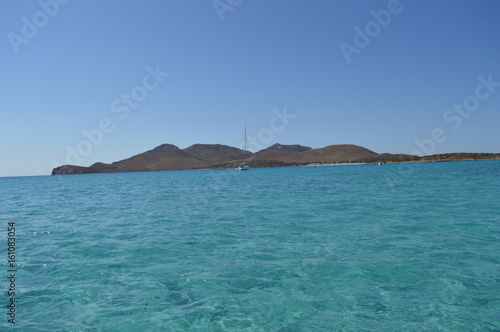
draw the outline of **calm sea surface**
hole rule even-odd
[[[6,307],[8,303],[7,224],[13,220],[16,230],[16,328],[21,331],[500,331],[500,161],[395,165],[377,165],[257,169],[246,171],[197,171],[6,178],[0,178],[0,229],[2,248],[0,330],[12,329]]]

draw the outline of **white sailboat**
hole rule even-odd
[[[243,163],[239,165],[239,166],[235,168],[235,170],[240,171],[245,171],[250,169],[251,168],[247,165],[246,164],[244,161]]]
[[[235,170],[240,171],[245,171],[250,169],[250,167],[244,162],[235,168]],[[246,126],[245,129],[245,152],[247,149],[247,141]]]

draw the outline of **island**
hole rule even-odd
[[[244,162],[252,168],[348,164],[381,164],[411,162],[431,162],[477,160],[500,160],[500,153],[454,153],[425,156],[420,156],[404,154],[378,153],[357,145],[347,144],[332,145],[316,149],[300,145],[283,145],[278,143],[255,153],[226,145],[216,144],[195,144],[187,148],[183,149],[171,144],[163,144],[153,149],[120,161],[114,162],[110,164],[99,162],[87,167],[74,165],[64,165],[53,169],[52,175],[136,172],[213,169],[230,169]]]

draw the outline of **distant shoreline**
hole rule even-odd
[[[424,156],[384,153],[380,154],[360,146],[349,144],[332,145],[315,149],[297,144],[293,145],[283,145],[278,143],[256,153],[229,146],[218,144],[195,144],[183,150],[172,144],[163,144],[153,149],[120,161],[109,163],[98,162],[88,167],[73,165],[64,165],[53,169],[52,175],[94,174],[99,173],[118,173],[158,171],[193,170],[210,169],[232,169],[244,162],[251,168],[283,167],[298,166],[327,166],[401,163],[488,160],[500,160],[500,154],[486,153],[454,153]]]
[[[329,163],[317,164],[313,163],[313,164],[302,165],[302,167],[313,167],[318,166],[316,167],[334,166],[340,166],[344,165],[349,166],[362,165],[366,165],[371,163]]]
[[[382,165],[404,164],[419,163],[429,163],[452,162],[462,162],[485,161],[491,161],[500,160],[500,158],[495,158],[493,159],[473,159],[451,160],[425,160],[403,161],[390,161],[383,164]],[[348,166],[365,165],[379,165],[373,162],[366,163],[335,163],[313,164],[315,163],[300,166],[305,167],[312,167],[319,166],[317,167],[332,166],[340,166],[344,165]]]

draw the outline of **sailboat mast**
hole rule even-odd
[[[246,129],[246,125],[245,127],[245,151],[247,151],[247,138]]]

